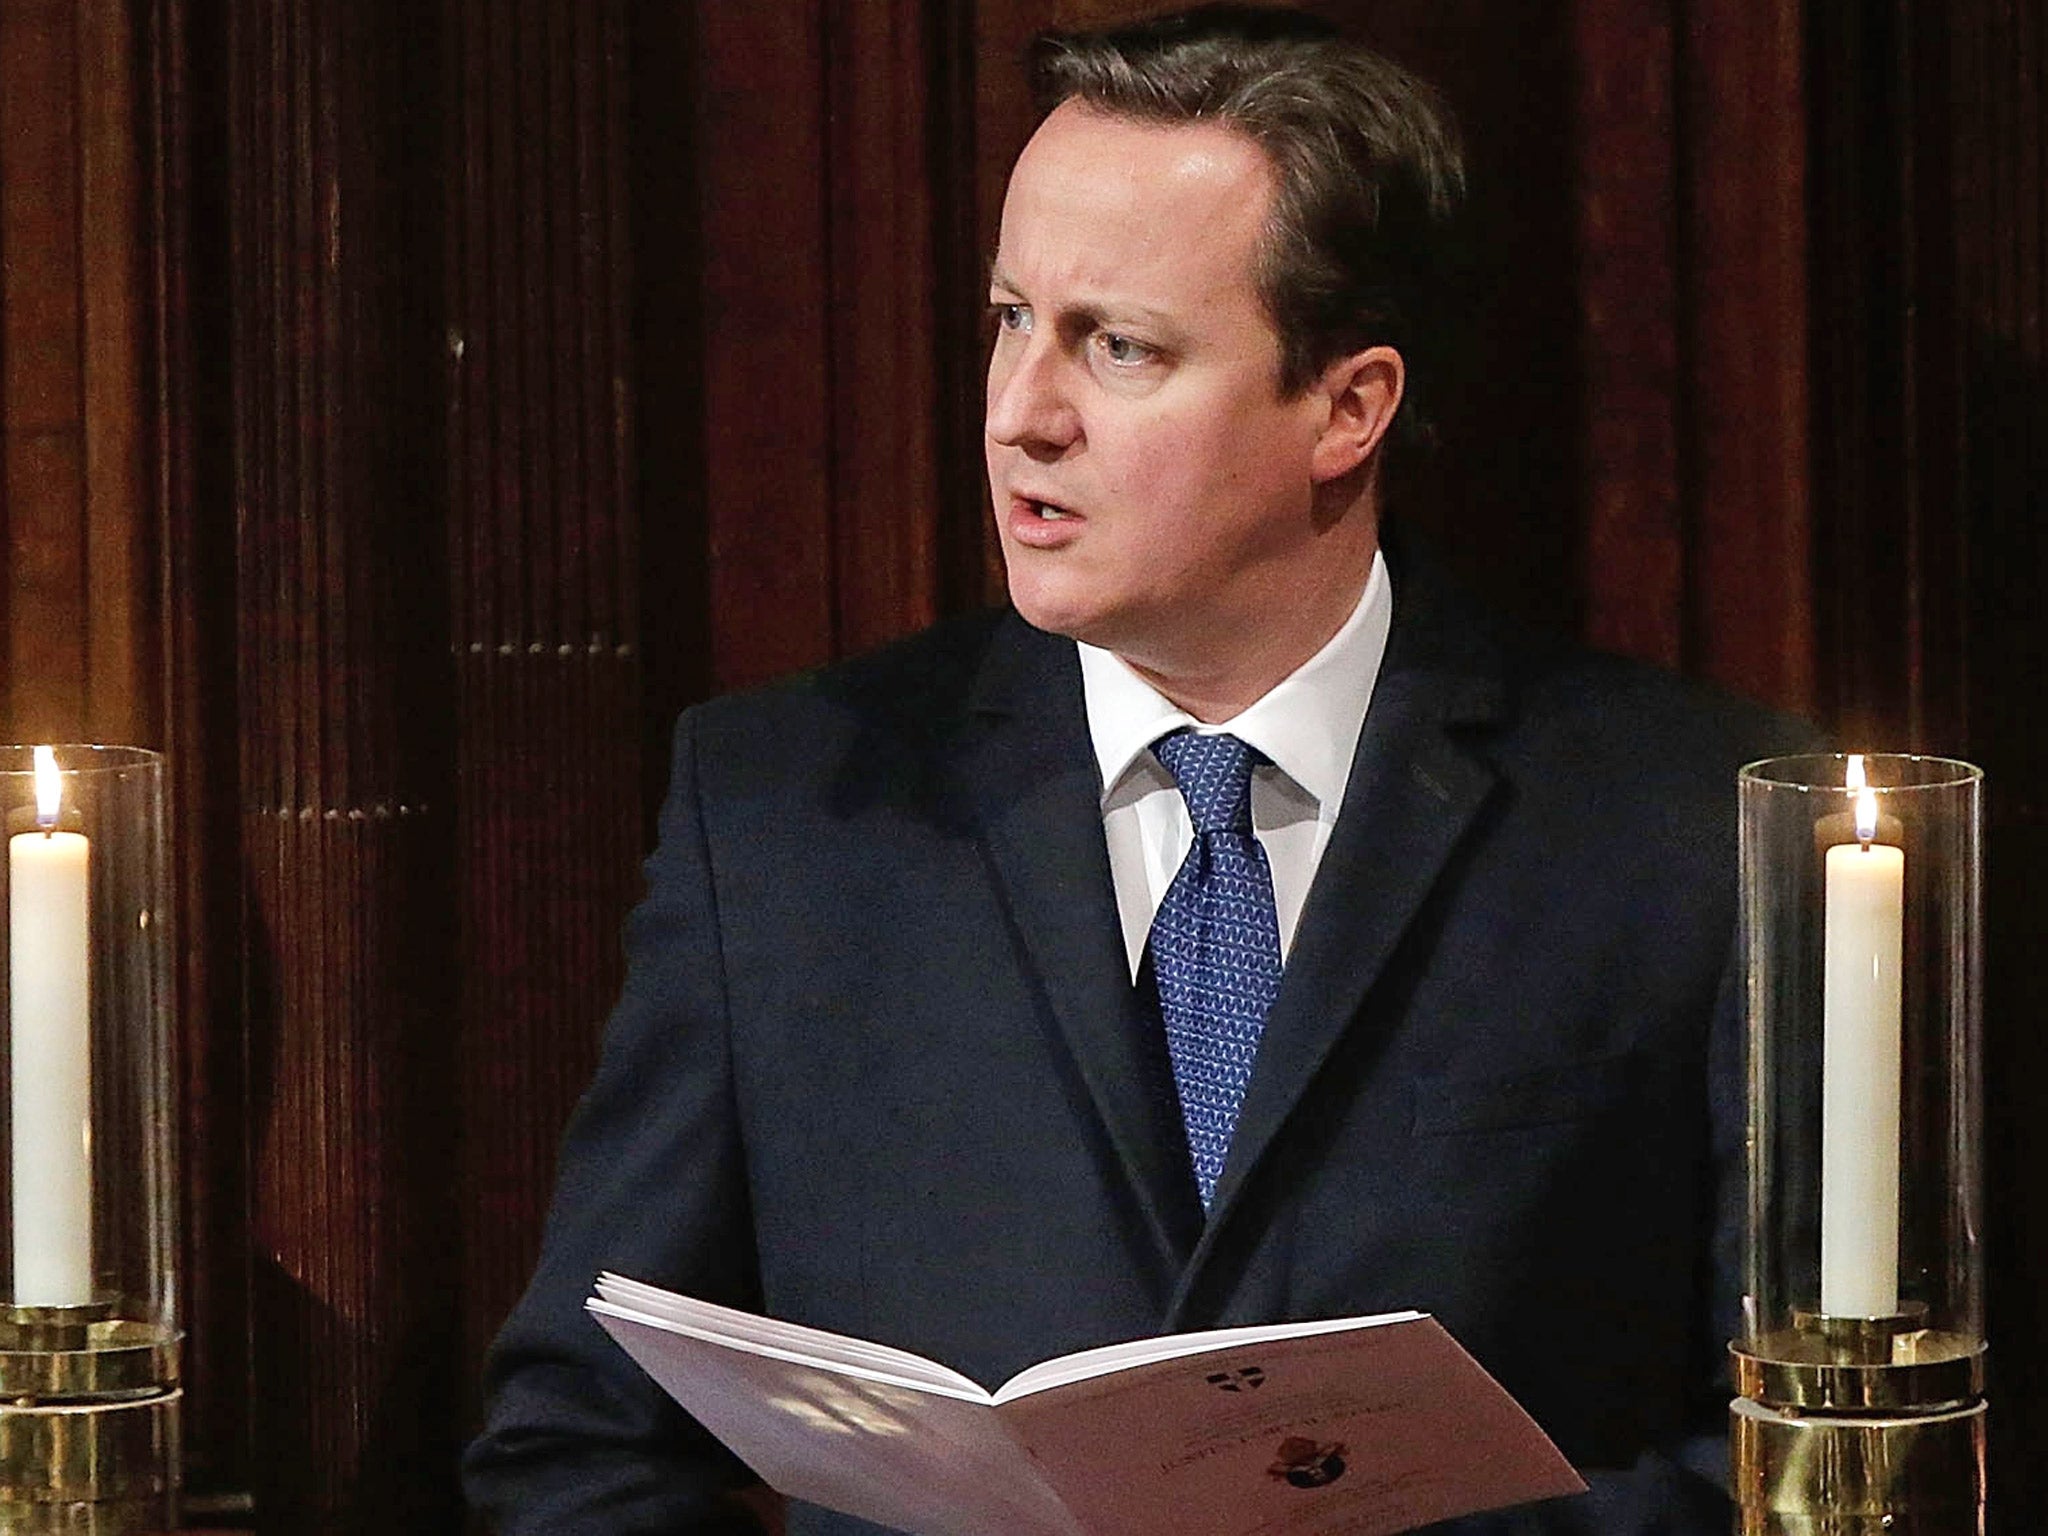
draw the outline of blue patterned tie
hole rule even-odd
[[[1281,980],[1282,962],[1271,873],[1265,852],[1252,833],[1249,787],[1256,753],[1235,736],[1180,731],[1160,739],[1153,749],[1186,800],[1196,836],[1162,901],[1150,932],[1151,956],[1167,1041],[1201,1200],[1207,1210],[1221,1176],[1267,1013]]]

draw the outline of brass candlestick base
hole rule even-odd
[[[1741,1536],[1983,1536],[1985,1500],[1985,1405],[1980,1401],[1968,1407],[1920,1417],[1813,1416],[1775,1409],[1739,1398],[1731,1406],[1732,1453]]]
[[[121,1536],[170,1530],[175,1524],[180,1452],[179,1346],[176,1335],[160,1327],[116,1318],[106,1306],[63,1307],[0,1307],[0,1536]]]
[[[1731,1403],[1731,1462],[1740,1536],[1982,1536],[1985,1516],[1985,1404],[1982,1398],[1984,1348],[1980,1340],[1919,1326],[1919,1318],[1841,1319],[1801,1315],[1793,1328],[1732,1349],[1738,1397]]]
[[[174,1390],[131,1401],[0,1406],[0,1536],[135,1536],[174,1529],[177,1519],[175,1469],[179,1467],[180,1391]]]

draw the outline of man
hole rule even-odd
[[[1723,1532],[1727,1505],[1708,1474],[1719,1451],[1740,1136],[1733,981],[1733,770],[1783,731],[1644,671],[1503,634],[1415,556],[1381,548],[1381,466],[1429,362],[1428,286],[1462,181],[1452,133],[1424,87],[1301,16],[1227,9],[1044,43],[1033,66],[1048,112],[1013,172],[992,272],[987,465],[1015,613],[960,622],[789,686],[689,711],[603,1063],[569,1133],[540,1271],[493,1352],[491,1421],[467,1463],[472,1496],[509,1534],[752,1531],[743,1475],[580,1312],[598,1269],[916,1349],[991,1384],[1051,1354],[1161,1330],[1416,1307],[1434,1311],[1534,1414],[1594,1485],[1586,1496],[1459,1523],[1470,1532]],[[868,1529],[795,1505],[792,1532]]]

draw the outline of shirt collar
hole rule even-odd
[[[1392,614],[1391,585],[1382,556],[1376,552],[1369,578],[1352,613],[1332,638],[1313,656],[1245,710],[1219,727],[1204,726],[1175,706],[1112,652],[1083,643],[1079,648],[1088,723],[1100,773],[1105,809],[1155,739],[1173,729],[1227,730],[1263,754],[1302,789],[1317,798],[1322,818],[1333,818],[1340,805],[1367,707],[1384,655]]]

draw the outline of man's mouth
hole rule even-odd
[[[1084,515],[1059,502],[1021,492],[1011,492],[1004,522],[1004,536],[1014,545],[1023,549],[1049,551],[1063,549],[1083,537]]]
[[[1019,496],[1015,499],[1020,508],[1032,516],[1045,521],[1078,520],[1078,514],[1056,503],[1027,496]]]

